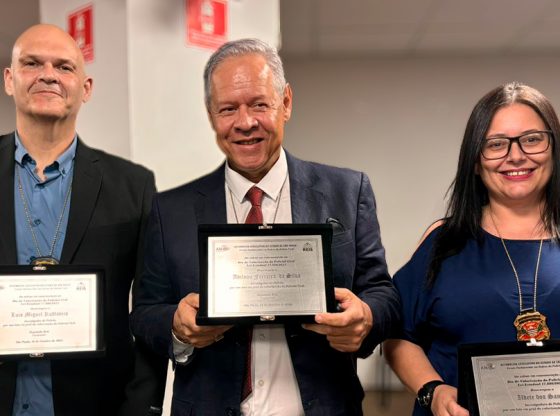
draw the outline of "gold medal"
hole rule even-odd
[[[34,259],[31,263],[31,265],[57,265],[59,264],[58,260],[53,257],[45,256],[41,256],[43,257],[38,257]]]
[[[527,310],[529,311],[524,311],[519,314],[514,321],[514,325],[517,331],[517,341],[529,341],[532,339],[539,341],[550,339],[550,331],[546,323],[546,316],[534,310]]]
[[[516,280],[518,295],[520,312],[514,320],[514,327],[516,328],[518,341],[540,341],[550,339],[551,334],[546,322],[546,316],[537,311],[537,296],[538,274],[544,238],[541,238],[535,268],[533,290],[533,309],[523,309],[523,302],[520,279],[510,254],[497,226],[491,210],[490,211],[490,217],[497,232],[514,274]]]

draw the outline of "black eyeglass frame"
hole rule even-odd
[[[489,160],[496,160],[501,159],[505,157],[510,153],[513,141],[517,143],[521,151],[526,154],[531,154],[529,155],[544,153],[550,148],[551,140],[553,133],[551,130],[543,130],[541,131],[534,131],[522,134],[522,135],[511,137],[502,136],[498,137],[485,138],[483,142],[494,139],[505,139],[509,140],[509,144],[506,152],[503,156],[499,157],[488,157],[484,155],[483,149],[481,149],[481,155],[484,159]],[[519,138],[529,135],[537,133],[546,133],[547,140],[547,146],[544,150],[536,152],[528,152],[524,150]]]

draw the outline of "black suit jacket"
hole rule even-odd
[[[61,264],[92,264],[105,266],[105,283],[106,357],[91,359],[51,360],[54,406],[56,416],[92,415],[147,415],[150,405],[162,405],[166,361],[156,357],[140,345],[135,348],[128,324],[129,288],[143,261],[139,249],[155,188],[153,174],[143,167],[88,147],[79,139],[76,151],[68,225],[61,257]],[[17,265],[14,211],[14,133],[0,137],[0,265]],[[0,366],[0,416],[11,415],[15,390],[17,362],[2,362]]]
[[[328,218],[335,218],[342,224],[334,230],[332,254],[335,286],[349,288],[372,308],[374,327],[356,354],[342,353],[330,347],[325,336],[304,330],[299,325],[285,326],[287,340],[306,415],[361,415],[362,389],[356,373],[356,358],[369,355],[377,344],[385,339],[398,316],[399,300],[387,271],[376,214],[374,197],[368,178],[362,173],[298,160],[287,153],[293,223],[325,223]],[[191,183],[156,196],[146,236],[145,270],[135,287],[135,302],[131,318],[133,332],[155,350],[172,357],[171,331],[173,316],[179,301],[190,292],[199,292],[199,271],[197,237],[198,224],[227,223],[224,184],[224,165],[217,170]],[[247,344],[244,340],[246,332],[235,327],[226,332],[223,340],[208,347],[197,350],[188,365],[176,365],[172,415],[234,415],[239,413]]]

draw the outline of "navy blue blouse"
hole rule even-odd
[[[457,386],[457,345],[465,343],[516,341],[516,331],[513,323],[519,312],[519,300],[515,275],[499,238],[485,232],[482,244],[470,239],[460,253],[445,260],[432,288],[427,288],[425,280],[436,229],[423,242],[410,260],[394,277],[394,283],[402,298],[403,318],[403,328],[402,338],[421,346],[435,369],[447,384]],[[537,310],[546,316],[552,338],[560,338],[560,314],[557,309],[560,302],[560,246],[550,240],[544,240],[538,275],[537,300]],[[521,282],[524,309],[533,308],[533,284],[540,240],[504,240],[516,268]],[[415,415],[430,414],[415,406]]]

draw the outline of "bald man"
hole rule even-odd
[[[16,114],[16,131],[0,137],[0,265],[55,264],[102,265],[105,270],[104,304],[106,353],[102,358],[52,360],[36,359],[0,363],[0,415],[25,416],[143,415],[158,414],[162,400],[166,361],[151,356],[140,344],[134,344],[128,325],[128,300],[130,286],[142,263],[140,247],[145,223],[155,189],[153,174],[143,167],[86,146],[76,132],[76,119],[81,105],[89,100],[92,92],[92,78],[86,75],[82,55],[73,38],[56,26],[41,24],[29,28],[14,43],[11,66],[4,69],[5,92],[14,99]]]

